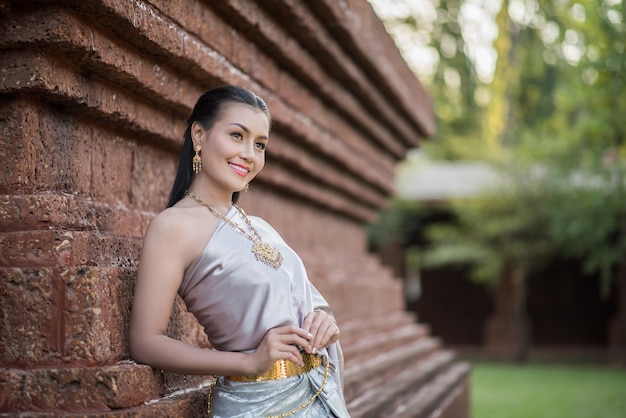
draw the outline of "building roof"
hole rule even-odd
[[[498,177],[496,171],[487,164],[475,162],[438,162],[428,161],[421,157],[411,158],[399,166],[396,172],[396,194],[399,198],[423,201],[437,201],[474,196],[480,192],[495,186]]]

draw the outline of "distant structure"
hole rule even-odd
[[[543,269],[532,273],[528,280],[527,307],[530,345],[529,355],[534,358],[559,359],[570,358],[605,361],[623,364],[626,360],[624,331],[619,329],[624,320],[619,308],[620,303],[626,304],[626,300],[617,287],[608,297],[602,296],[599,275],[584,275],[579,260],[554,260]],[[510,281],[505,277],[493,290],[472,282],[466,269],[454,267],[420,270],[417,278],[414,272],[405,272],[403,255],[406,248],[396,248],[384,251],[385,263],[392,266],[395,275],[402,277],[414,288],[419,288],[419,298],[407,299],[408,308],[418,313],[420,321],[430,324],[434,334],[442,338],[446,344],[466,354],[512,359],[516,350],[513,312],[513,291]],[[398,167],[397,194],[399,198],[421,202],[430,211],[422,221],[422,230],[432,221],[440,222],[450,217],[448,206],[452,199],[472,198],[490,189],[503,185],[496,170],[483,163],[461,162],[431,162],[417,151],[410,153],[409,160]],[[423,245],[425,237],[416,237],[414,245]],[[576,177],[572,181],[586,181]]]
[[[346,359],[346,394],[353,417],[438,417],[461,418],[468,416],[468,368],[404,310],[401,282],[366,251],[366,224],[375,218],[394,190],[394,165],[434,131],[433,109],[427,94],[406,65],[368,3],[363,0],[324,0],[305,2],[282,0],[245,1],[155,0],[0,0],[0,232],[0,413],[19,413],[23,416],[162,416],[205,417],[209,377],[191,377],[166,373],[132,362],[127,349],[127,330],[137,263],[143,234],[152,217],[164,207],[177,162],[186,118],[201,92],[221,84],[241,84],[266,99],[274,118],[268,164],[242,201],[242,207],[254,203],[255,213],[269,220],[303,257],[315,285],[329,298],[340,323]],[[173,312],[169,335],[208,348],[207,337],[179,300]]]
[[[447,202],[451,199],[458,198],[467,198],[475,196],[490,187],[496,186],[498,181],[498,173],[487,164],[476,162],[441,162],[429,161],[424,158],[417,157],[412,159],[416,164],[402,164],[398,169],[396,181],[396,193],[399,198],[432,203],[437,202]]]

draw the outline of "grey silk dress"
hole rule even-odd
[[[277,248],[285,259],[279,269],[275,269],[257,260],[252,252],[252,242],[224,221],[220,221],[214,233],[200,255],[186,271],[178,293],[204,328],[210,342],[216,350],[236,352],[253,352],[260,343],[269,329],[288,325],[301,326],[306,315],[317,308],[331,314],[329,305],[309,280],[302,261],[273,228],[261,218],[248,216],[249,219],[264,241]],[[324,364],[303,375],[280,380],[256,382],[236,382],[223,377],[218,377],[211,399],[211,410],[213,417],[259,417],[285,414],[306,403],[322,384],[324,373]],[[343,368],[343,356],[338,342],[319,352],[329,363],[330,371],[326,386],[313,403],[290,416],[299,417],[349,417],[342,394],[341,372]],[[252,234],[239,212],[233,207],[225,216]]]

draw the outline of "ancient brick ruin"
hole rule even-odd
[[[434,130],[431,102],[365,0],[265,0],[261,1],[143,0],[0,0],[0,291],[0,413],[21,413],[25,416],[204,416],[208,378],[166,374],[129,360],[127,330],[136,267],[143,234],[152,216],[164,207],[174,173],[187,115],[201,92],[226,82],[251,88],[266,100],[275,118],[267,166],[240,202],[249,212],[267,218],[304,259],[313,282],[328,297],[340,323],[346,359],[346,392],[353,417],[468,417],[467,365],[462,363],[405,310],[400,282],[366,251],[366,227],[392,194],[394,164]],[[206,347],[206,337],[180,302],[172,314],[170,335]]]

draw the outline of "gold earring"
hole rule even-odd
[[[201,147],[199,144],[195,144],[197,145],[194,145],[195,154],[192,160],[192,168],[194,172],[194,173],[198,173],[201,171],[202,167],[202,163],[200,155]]]
[[[243,189],[242,190],[242,191],[247,192],[249,189],[249,183],[246,183]]]

